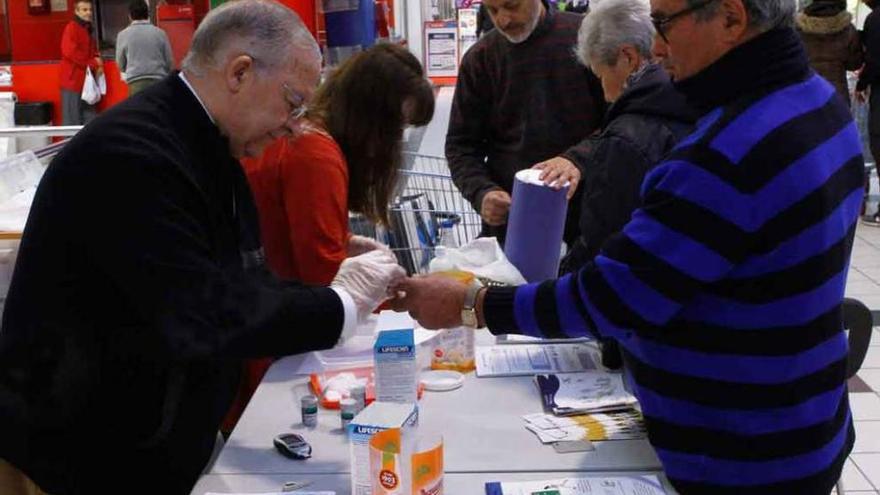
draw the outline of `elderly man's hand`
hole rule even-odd
[[[511,204],[511,198],[509,194],[502,190],[494,190],[486,193],[482,199],[481,208],[481,217],[488,225],[495,226],[499,226],[506,223]]]
[[[560,157],[556,157],[549,160],[536,164],[531,168],[543,170],[539,178],[547,185],[557,190],[561,188],[568,182],[570,186],[567,193],[567,199],[571,199],[576,191],[581,179],[581,172],[574,163],[565,158]]]
[[[347,245],[347,253],[348,257],[357,256],[375,250],[381,250],[390,251],[390,249],[385,245],[371,238],[358,235],[352,235],[349,239]]]
[[[390,287],[395,286],[406,277],[405,271],[397,264],[397,260],[389,251],[381,250],[374,250],[358,256],[347,258],[343,261],[335,277],[331,283],[331,287],[340,288],[346,291],[353,299],[357,307],[359,321],[363,320],[386,299]]]
[[[413,318],[423,327],[427,329],[433,329],[454,328],[462,325],[461,313],[467,293],[468,287],[457,280],[441,275],[430,275],[406,279],[393,288],[399,296],[390,303],[395,311],[408,311]]]

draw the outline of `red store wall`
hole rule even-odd
[[[53,119],[55,124],[60,124],[60,91],[58,83],[61,38],[64,27],[73,17],[74,0],[67,0],[69,9],[65,12],[55,12],[39,15],[32,15],[28,13],[26,0],[13,0],[8,3],[9,26],[12,49],[12,62],[13,84],[12,88],[21,102],[47,101],[53,102]],[[105,59],[105,69],[108,86],[107,94],[98,105],[100,111],[120,101],[127,97],[127,87],[121,79],[119,71],[114,61]],[[315,35],[315,0],[278,0],[297,12],[311,31]],[[195,0],[196,12],[200,14],[207,11],[208,0]]]

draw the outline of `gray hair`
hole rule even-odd
[[[193,37],[190,49],[182,63],[182,68],[195,75],[203,75],[204,69],[215,69],[224,62],[231,51],[236,50],[253,57],[257,68],[266,71],[272,71],[288,62],[292,51],[299,49],[320,58],[320,51],[316,42],[295,12],[273,0],[234,0],[211,10],[201,23]]]
[[[797,10],[797,0],[742,0],[749,19],[749,26],[759,32],[764,32],[779,27],[792,27],[794,23],[794,17]],[[715,1],[696,12],[696,20],[707,20],[715,16],[719,9],[718,1]],[[688,5],[697,5],[701,0],[688,0]]]
[[[633,46],[641,56],[650,59],[655,31],[650,16],[650,7],[647,0],[600,0],[591,2],[590,10],[582,22],[578,32],[576,50],[576,55],[581,62],[589,68],[591,61],[613,66],[616,62],[619,50],[622,46],[629,45]]]

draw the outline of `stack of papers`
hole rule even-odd
[[[665,495],[666,492],[656,475],[642,475],[636,476],[572,478],[538,481],[514,482],[498,482],[486,483],[485,487],[486,495]]]
[[[476,348],[475,352],[477,376],[482,377],[534,375],[545,373],[565,373],[589,370],[596,370],[599,359],[598,350],[595,345],[584,343],[562,343],[558,344],[529,344],[484,346]]]
[[[624,389],[622,375],[596,371],[586,371],[578,373],[567,373],[535,376],[535,380],[545,409],[561,416],[630,409],[637,403],[636,398]]]
[[[645,428],[643,418],[639,412],[631,410],[617,413],[601,413],[586,415],[563,417],[540,413],[523,416],[526,429],[535,433],[543,444],[589,440],[590,441],[621,440],[642,439],[645,435]]]

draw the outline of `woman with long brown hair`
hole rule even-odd
[[[378,224],[386,221],[388,202],[396,184],[401,157],[402,132],[407,125],[420,126],[429,123],[434,111],[433,91],[418,60],[406,48],[390,44],[379,44],[352,57],[338,67],[317,91],[306,115],[302,134],[274,142],[260,158],[244,164],[260,212],[262,233],[268,264],[279,276],[313,284],[326,284],[331,281],[343,259],[351,254],[349,247],[348,211],[359,213]]]
[[[386,223],[388,204],[397,181],[403,131],[407,125],[422,126],[431,120],[434,110],[433,90],[418,60],[405,48],[390,44],[378,44],[352,57],[337,67],[318,90],[310,104],[299,134],[279,139],[267,148],[261,157],[242,161],[259,210],[261,233],[268,266],[279,277],[316,285],[328,285],[346,257],[379,247],[374,241],[349,234],[348,211],[359,213],[377,223]],[[269,361],[248,364],[238,399],[225,424],[230,430],[268,366]]]

